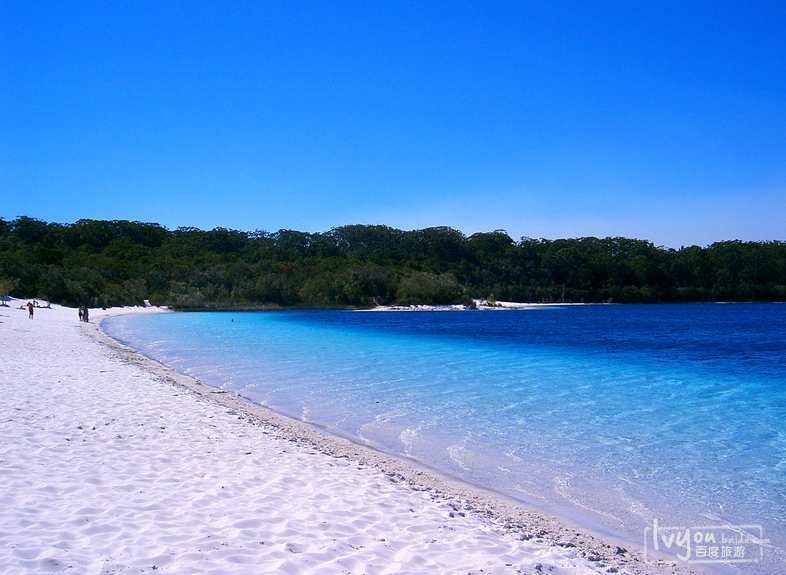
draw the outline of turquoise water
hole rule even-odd
[[[572,306],[501,312],[386,312],[316,311],[168,314],[111,317],[104,325],[106,332],[146,354],[207,384],[237,391],[250,400],[393,454],[407,456],[470,482],[504,492],[527,503],[584,521],[591,525],[639,541],[656,518],[662,525],[759,524],[777,549],[767,548],[768,559],[781,569],[786,532],[786,306],[775,304],[728,305]],[[755,572],[754,566],[741,565],[742,572]]]

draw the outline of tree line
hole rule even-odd
[[[259,308],[267,306],[299,307],[370,306],[381,304],[424,304],[471,303],[474,297],[523,302],[618,302],[786,301],[786,243],[779,241],[756,242],[722,241],[705,247],[665,248],[644,240],[617,237],[546,240],[525,237],[516,242],[503,230],[467,236],[449,226],[407,231],[384,226],[350,225],[315,234],[284,229],[276,232],[185,228],[170,230],[158,224],[127,221],[80,220],[71,224],[50,223],[25,216],[9,221],[0,218],[0,295],[42,299],[66,305],[101,307],[141,304],[144,300],[183,309]]]

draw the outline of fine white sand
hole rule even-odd
[[[582,306],[593,304],[573,303],[525,303],[501,301],[493,301],[474,299],[474,307],[462,304],[444,305],[421,304],[405,305],[378,305],[367,310],[358,310],[361,311],[386,312],[435,311],[468,311],[473,309],[480,310],[492,310],[496,311],[505,310],[526,310],[541,309],[549,307]]]
[[[0,573],[7,575],[38,572],[97,573],[495,573],[562,574],[675,572],[672,565],[643,563],[637,555],[548,522],[544,530],[527,514],[516,516],[480,497],[457,491],[411,467],[318,432],[294,421],[289,429],[283,419],[180,376],[119,346],[103,344],[95,324],[101,317],[101,310],[91,310],[91,325],[77,322],[77,310],[65,308],[36,309],[33,321],[15,300],[0,309]],[[155,313],[155,309],[110,310],[113,313]]]

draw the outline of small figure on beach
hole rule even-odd
[[[80,305],[78,309],[78,313],[79,319],[80,322],[84,321],[83,318],[83,310],[84,306]]]
[[[29,315],[29,319],[33,319],[34,317],[34,307],[32,302],[28,302],[27,306],[28,308]]]
[[[84,306],[83,313],[83,321],[85,322],[89,322],[89,308],[86,306]]]

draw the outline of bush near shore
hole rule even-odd
[[[193,228],[170,230],[158,224],[115,220],[111,221],[81,220],[71,224],[49,223],[26,216],[10,221],[0,219],[0,295],[43,299],[73,306],[84,304],[96,307],[142,304],[143,300],[184,309],[264,309],[274,307],[369,307],[379,304],[431,304],[470,303],[474,297],[523,302],[619,302],[786,301],[786,243],[780,241],[758,242],[724,241],[705,247],[663,248],[644,240],[621,238],[534,239],[525,237],[516,242],[503,230],[466,236],[449,226],[407,231],[382,226],[350,225],[315,234],[289,230],[248,232],[218,228],[206,231]]]

